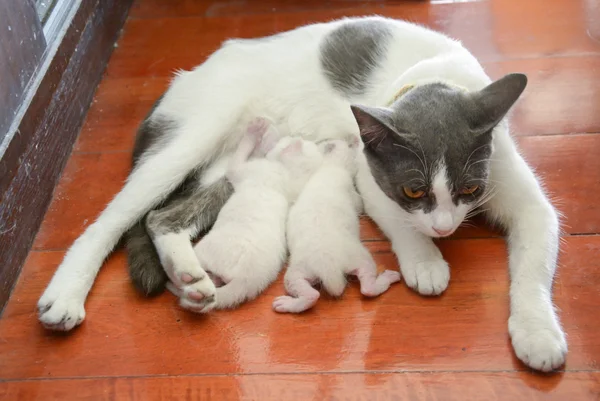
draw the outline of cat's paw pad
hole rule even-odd
[[[401,269],[404,279],[408,286],[418,292],[419,294],[428,296],[441,294],[447,288],[450,277],[449,267],[446,261],[441,258],[438,258],[401,265]]]
[[[560,328],[559,324],[551,318],[545,323],[538,320],[522,316],[511,316],[509,320],[509,331],[511,338],[513,347],[518,358],[528,366],[534,369],[545,372],[551,371],[564,365],[567,352],[567,343],[564,334]]]
[[[201,301],[193,301],[188,297],[184,297],[180,298],[180,306],[185,309],[195,313],[207,313],[215,309],[216,305],[216,294],[207,297],[203,297]]]
[[[206,302],[206,299],[212,297],[214,298],[216,292],[216,288],[213,282],[206,275],[204,279],[192,282],[183,286],[181,291],[183,292],[182,297],[186,297],[193,302]]]
[[[84,301],[75,296],[70,296],[66,293],[50,294],[45,293],[40,299],[37,305],[39,319],[43,326],[48,329],[58,331],[68,331],[81,324],[85,317]]]
[[[198,313],[205,313],[215,308],[216,300],[216,288],[213,282],[206,275],[204,279],[195,281],[190,284],[183,285],[182,288],[174,293],[180,297],[180,305],[185,309]]]
[[[179,277],[183,285],[192,285],[196,283],[207,279],[208,275],[203,272],[197,272],[196,274],[192,274],[188,272],[184,272],[179,274]]]

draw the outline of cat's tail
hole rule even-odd
[[[128,231],[124,235],[126,243],[127,259],[129,275],[135,287],[141,292],[147,296],[154,296],[163,293],[168,277],[161,263],[155,247],[150,236],[146,230],[144,218],[136,224]]]

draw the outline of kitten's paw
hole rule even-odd
[[[299,313],[307,310],[311,308],[317,301],[318,297],[312,299],[301,297],[297,298],[289,296],[279,296],[274,300],[273,305],[273,310],[280,313]]]
[[[389,270],[385,270],[377,277],[381,277],[384,278],[391,284],[395,283],[400,281],[402,276],[401,275],[399,271]]]
[[[71,294],[67,291],[54,291],[50,288],[47,289],[38,302],[37,307],[39,320],[45,328],[58,331],[69,331],[81,323],[85,317],[84,301],[76,295]]]
[[[268,129],[271,123],[265,118],[261,117],[255,117],[249,124],[247,130],[248,134],[252,135],[258,139],[262,138],[265,133]]]
[[[380,295],[388,290],[391,284],[401,281],[401,276],[400,271],[386,270],[379,274],[376,279],[374,283],[361,283],[361,294],[368,297],[375,297]]]
[[[424,261],[418,261],[401,264],[401,269],[404,279],[408,286],[418,292],[419,294],[428,296],[441,294],[447,287],[450,279],[450,272],[449,267],[446,261],[440,257],[431,259]]]
[[[513,347],[518,358],[529,367],[541,371],[547,372],[561,367],[565,362],[567,351],[567,344],[565,336],[558,323],[552,316],[542,320],[526,315],[512,315],[509,319],[509,331],[511,338]]]

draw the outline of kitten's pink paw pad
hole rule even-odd
[[[250,122],[247,129],[249,134],[254,135],[252,136],[262,137],[267,130],[269,126],[269,121],[266,119],[262,117],[257,117]]]
[[[399,271],[387,270],[386,270],[379,275],[384,277],[388,280],[390,284],[398,282],[401,280],[401,275]]]

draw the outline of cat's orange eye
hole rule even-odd
[[[403,190],[406,196],[410,197],[409,198],[416,199],[423,198],[421,197],[425,196],[425,191],[421,190],[413,190],[409,187],[405,186],[404,185]]]
[[[461,191],[462,194],[467,195],[471,195],[475,193],[479,188],[479,186],[478,185],[474,185],[472,186],[463,188]]]

